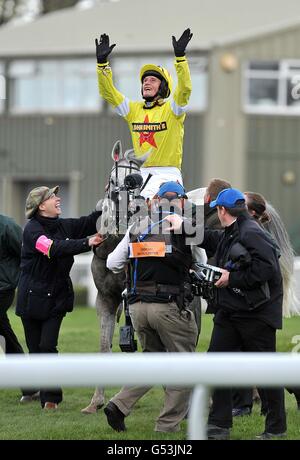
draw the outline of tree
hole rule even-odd
[[[16,16],[18,7],[20,6],[21,0],[0,0],[0,25],[4,24],[4,23],[9,21],[11,18]]]

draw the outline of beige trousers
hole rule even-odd
[[[193,313],[189,311],[180,311],[175,303],[150,303],[138,302],[130,306],[130,315],[136,332],[144,352],[195,352],[198,331]],[[179,431],[181,422],[187,414],[191,389],[173,386],[164,387],[165,395],[164,405],[156,421],[155,431],[168,432],[172,432]],[[151,387],[147,386],[145,387],[123,387],[111,400],[121,411],[127,417],[134,405]]]

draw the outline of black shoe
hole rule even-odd
[[[232,416],[234,417],[238,417],[247,416],[251,415],[252,409],[250,407],[246,406],[245,407],[239,408],[233,408],[232,411]]]
[[[207,429],[207,438],[210,440],[229,440],[230,438],[230,429],[228,428],[223,428],[216,425],[208,424]]]
[[[256,436],[256,440],[257,439],[263,440],[282,439],[286,437],[286,433],[285,432],[281,433],[274,433],[264,432],[261,434]]]
[[[126,429],[124,421],[125,416],[124,415],[114,403],[110,401],[104,409],[104,412],[107,418],[108,423],[114,430],[118,432],[125,431]]]

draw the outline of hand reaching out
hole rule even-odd
[[[164,230],[172,231],[176,231],[180,230],[183,223],[183,218],[176,214],[172,214],[163,219],[168,222],[169,222],[170,226]]]
[[[89,238],[88,242],[90,247],[93,246],[97,246],[103,242],[105,238],[101,234],[97,233],[96,234]]]

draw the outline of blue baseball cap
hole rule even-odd
[[[178,197],[182,197],[187,198],[184,187],[180,184],[178,182],[172,181],[168,181],[170,182],[166,182],[161,185],[157,194],[159,197],[163,197],[166,193],[170,192],[177,193]]]
[[[218,194],[218,195],[216,199],[210,203],[210,207],[213,208],[217,206],[223,206],[226,208],[232,208],[239,205],[240,203],[236,202],[243,199],[243,203],[241,203],[243,206],[245,203],[245,196],[240,190],[232,188],[228,188],[223,190]]]

